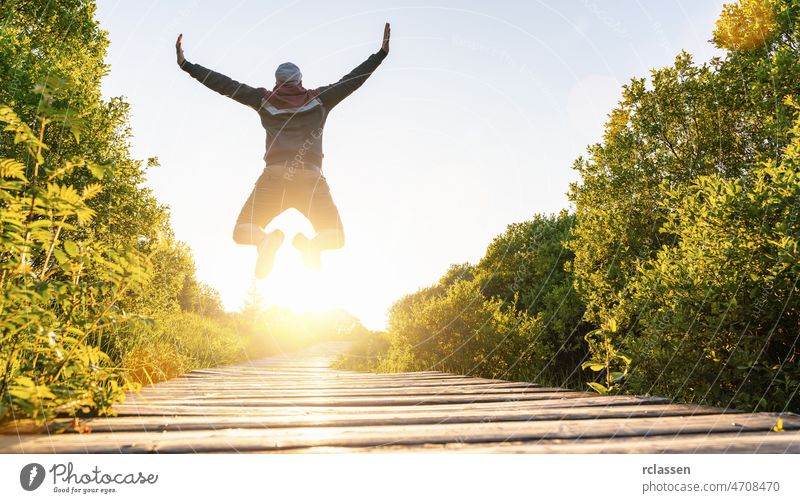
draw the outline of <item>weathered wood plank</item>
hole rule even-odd
[[[285,428],[331,426],[349,426],[477,423],[512,421],[535,421],[568,419],[581,420],[608,418],[690,416],[709,414],[719,414],[719,410],[713,407],[660,405],[648,406],[630,406],[565,408],[518,410],[488,410],[424,411],[412,410],[399,415],[395,411],[369,412],[345,412],[334,410],[319,414],[281,414],[258,416],[160,416],[96,418],[85,421],[85,425],[94,432],[165,431],[181,431],[205,429],[244,428]],[[72,421],[67,419],[50,423],[50,431],[66,428]],[[40,432],[45,433],[47,429],[42,428]]]
[[[228,379],[245,382],[257,382],[277,380],[290,381],[296,379],[312,382],[318,380],[342,382],[406,382],[418,384],[428,383],[437,381],[443,384],[459,382],[478,382],[497,383],[509,381],[494,379],[461,377],[463,376],[417,378],[397,376],[393,377],[389,374],[368,374],[364,376],[345,376],[329,373],[317,373],[299,372],[291,374],[281,373],[267,374],[255,376],[246,376],[239,374],[234,374],[199,376],[191,377],[187,374],[176,378],[172,381],[182,381],[193,384],[202,383],[217,382],[221,379]]]
[[[440,397],[502,395],[516,396],[530,394],[575,393],[574,391],[557,388],[534,387],[530,388],[502,388],[444,387],[432,387],[420,389],[412,387],[396,388],[392,389],[370,388],[357,389],[339,388],[312,390],[276,390],[268,386],[259,389],[243,390],[232,392],[228,390],[199,392],[195,391],[160,391],[148,390],[131,396],[131,401],[162,401],[189,400],[200,403],[222,399],[233,399],[244,402],[254,399],[263,400],[277,398],[321,398],[340,397],[344,398],[363,397],[416,397],[423,396]]]
[[[369,396],[357,397],[318,396],[314,397],[303,396],[282,398],[278,396],[261,399],[257,398],[233,398],[193,399],[181,400],[178,396],[174,399],[160,399],[149,401],[145,399],[130,399],[117,410],[140,404],[150,404],[163,406],[180,405],[200,407],[209,406],[248,407],[262,407],[271,406],[275,407],[309,405],[367,406],[374,405],[418,405],[456,403],[468,405],[479,402],[522,401],[553,399],[565,396],[584,397],[591,397],[592,393],[569,391],[554,392],[498,394],[492,393],[454,395],[450,396],[444,395]]]
[[[579,442],[560,440],[539,440],[535,442],[461,443],[406,445],[394,445],[364,448],[328,447],[315,447],[295,449],[262,451],[251,451],[268,453],[440,453],[453,452],[476,453],[533,454],[697,454],[800,454],[800,431],[779,432],[718,433],[717,434],[635,437],[604,439],[584,439]]]
[[[60,435],[56,443],[43,435],[24,435],[9,441],[7,437],[0,440],[0,451],[21,453],[74,452],[220,452],[289,449],[316,446],[349,447],[368,447],[390,445],[445,444],[454,442],[495,442],[536,441],[542,439],[569,439],[576,441],[591,438],[641,437],[659,435],[730,433],[753,431],[769,432],[776,422],[778,415],[764,414],[720,414],[716,415],[664,418],[613,418],[588,421],[576,420],[451,424],[444,428],[439,425],[427,425],[297,428],[231,429],[167,432],[156,435],[138,432],[115,433],[95,433],[87,435]],[[790,416],[784,416],[784,429],[800,430],[800,420]]]
[[[238,383],[229,381],[212,381],[205,383],[186,383],[173,380],[144,387],[143,391],[219,390],[247,390],[268,388],[281,390],[352,389],[379,389],[412,388],[420,389],[450,387],[469,387],[482,389],[491,388],[521,388],[528,389],[545,387],[539,384],[516,382],[475,382],[468,380],[450,383],[435,381],[420,384],[401,381],[385,381],[377,382],[363,381],[342,382],[328,379],[300,381],[293,380],[283,381],[242,381]]]
[[[316,370],[300,369],[293,370],[289,369],[268,369],[218,370],[194,370],[184,374],[184,378],[199,379],[206,379],[233,376],[241,378],[253,378],[277,376],[294,376],[298,375],[315,377],[330,376],[359,379],[369,378],[359,374],[334,371],[327,369],[321,368]],[[446,380],[463,378],[467,377],[452,374],[419,372],[419,373],[375,374],[371,374],[373,379],[390,378],[405,379],[419,381],[434,379]]]
[[[234,413],[238,415],[271,415],[290,414],[294,415],[350,412],[363,414],[381,411],[403,414],[415,411],[449,411],[453,413],[466,409],[464,404],[409,405],[345,406],[330,407],[309,405],[300,407],[246,407],[238,408],[206,406],[200,407],[190,405],[168,406],[154,404],[148,405],[128,403],[117,405],[113,409],[124,415],[140,416],[155,415],[159,416],[172,415],[197,416],[230,415]],[[647,404],[662,404],[671,403],[668,399],[661,397],[648,397],[622,396],[606,397],[594,395],[589,397],[547,399],[539,401],[481,402],[469,403],[469,410],[506,410],[535,409],[569,407],[634,405]]]

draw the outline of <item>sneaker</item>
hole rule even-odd
[[[257,246],[258,254],[256,265],[255,274],[256,278],[260,279],[269,275],[272,270],[276,253],[284,240],[284,236],[283,232],[279,230],[275,230],[265,236]]]
[[[320,252],[303,233],[297,233],[293,239],[292,243],[294,247],[300,251],[305,267],[314,270],[318,270],[320,267]]]

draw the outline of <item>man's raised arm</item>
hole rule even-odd
[[[386,23],[385,25],[382,45],[379,51],[369,56],[370,57],[337,82],[333,84],[319,88],[320,93],[319,98],[328,109],[332,108],[362,85],[388,54],[389,50],[390,24]]]
[[[258,109],[261,105],[261,101],[267,90],[261,89],[253,88],[245,84],[240,83],[222,74],[190,62],[185,59],[182,47],[182,34],[180,34],[176,42],[176,53],[178,65],[191,76],[209,88],[223,95],[231,98],[245,105]]]

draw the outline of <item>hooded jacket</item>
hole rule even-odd
[[[254,88],[197,64],[186,61],[180,67],[207,87],[252,108],[257,111],[266,132],[266,151],[264,157],[267,165],[288,162],[290,166],[301,167],[305,163],[321,166],[323,156],[322,147],[323,130],[327,116],[331,109],[361,86],[388,54],[381,49],[335,83],[310,90],[306,89],[299,84],[277,84],[272,91],[262,88]]]

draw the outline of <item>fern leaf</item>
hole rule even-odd
[[[12,178],[22,180],[26,179],[24,174],[25,166],[20,162],[13,159],[4,158],[0,160],[0,177],[5,178]]]
[[[103,185],[96,183],[92,183],[83,188],[81,196],[84,200],[88,200],[94,197],[100,193],[103,189]]]

